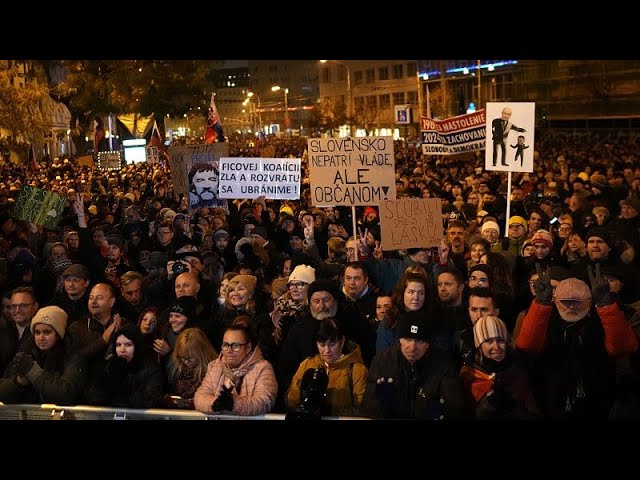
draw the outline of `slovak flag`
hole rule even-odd
[[[210,106],[208,110],[208,114],[206,127],[205,134],[205,142],[209,144],[216,141],[224,143],[225,139],[220,119],[215,103],[214,98],[214,94],[212,94],[211,99]]]
[[[96,122],[95,132],[94,143],[94,152],[99,152],[100,144],[100,143],[105,137],[105,131],[103,125]]]
[[[156,121],[154,119],[154,124],[152,130],[151,136],[149,142],[147,146],[150,147],[156,147],[161,150],[165,150],[166,148],[163,141]]]

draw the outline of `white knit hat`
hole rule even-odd
[[[473,329],[474,331],[474,340],[476,348],[480,346],[484,341],[494,338],[500,338],[507,342],[509,341],[509,336],[507,328],[503,321],[497,317],[490,315],[480,318],[475,324]]]
[[[494,221],[489,220],[489,221],[483,223],[481,229],[481,233],[483,233],[487,230],[489,229],[493,229],[497,231],[499,234],[500,230],[499,225]]]
[[[290,275],[288,282],[296,281],[300,281],[309,284],[313,283],[316,279],[315,272],[314,268],[304,264],[296,266]]]
[[[49,325],[56,331],[61,338],[64,338],[68,317],[67,313],[64,310],[57,306],[47,306],[38,310],[32,319],[30,329],[32,334],[34,333],[35,325],[40,323]]]

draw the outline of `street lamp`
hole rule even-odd
[[[334,60],[330,60],[333,62],[344,67],[346,69],[347,77],[346,75],[347,85],[347,120],[349,128],[349,132],[351,133],[352,109],[353,100],[352,98],[351,75],[350,65]],[[320,60],[320,63],[327,63],[329,60]]]
[[[254,113],[257,113],[258,129],[256,129],[262,131],[261,110],[261,100],[259,95],[253,92],[249,91],[248,93],[247,91],[247,97],[251,100],[254,95],[258,98],[257,110],[255,104],[254,105]]]
[[[284,106],[285,110],[284,115],[284,120],[285,130],[289,129],[288,128],[289,123],[288,106],[288,95],[289,91],[288,88],[283,88],[279,86],[272,86],[271,90],[275,92],[276,91],[283,90],[284,94]]]

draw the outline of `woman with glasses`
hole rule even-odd
[[[278,349],[274,337],[274,326],[268,314],[257,306],[256,295],[257,277],[253,275],[240,274],[233,277],[229,282],[227,289],[227,293],[224,303],[215,320],[212,335],[212,345],[219,350],[224,330],[232,325],[239,316],[246,316],[250,319],[249,324],[260,346],[263,354],[268,361],[275,362]]]
[[[270,411],[275,403],[277,392],[277,383],[273,367],[263,356],[261,350],[247,325],[241,321],[226,328],[223,337],[220,356],[208,365],[207,372],[201,384],[195,393],[194,400],[195,409],[206,414],[227,414],[245,416],[262,415]]]
[[[274,309],[271,313],[271,319],[275,328],[274,332],[277,345],[281,344],[286,337],[290,329],[291,325],[295,323],[296,314],[308,304],[307,293],[310,284],[314,282],[316,278],[315,271],[313,267],[306,265],[299,265],[294,268],[289,277],[287,284],[288,290],[275,301]]]
[[[210,343],[203,331],[197,328],[188,328],[179,333],[172,355],[172,361],[167,367],[167,377],[169,394],[165,395],[164,400],[165,405],[173,408],[194,409],[193,398],[205,375],[210,362],[216,359],[218,355]]]
[[[342,332],[333,319],[326,319],[321,321],[321,325],[315,335],[318,354],[303,361],[296,372],[286,395],[287,410],[292,412],[304,410],[307,403],[313,400],[309,394],[309,385],[305,385],[304,377],[306,372],[310,369],[314,370],[320,368],[325,369],[328,376],[328,384],[326,390],[326,398],[320,410],[321,414],[336,416],[358,416],[366,385],[367,368],[362,362],[361,348],[355,343],[346,339]]]

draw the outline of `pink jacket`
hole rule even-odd
[[[239,393],[233,387],[234,406],[231,414],[245,416],[261,415],[270,411],[274,405],[277,393],[277,380],[272,366],[263,356],[258,346],[251,354],[247,364],[241,367],[246,370]],[[230,379],[225,377],[222,362],[223,355],[215,360],[209,363],[206,374],[194,397],[194,405],[196,410],[206,414],[213,414],[212,405],[217,398],[223,386],[231,384]]]

